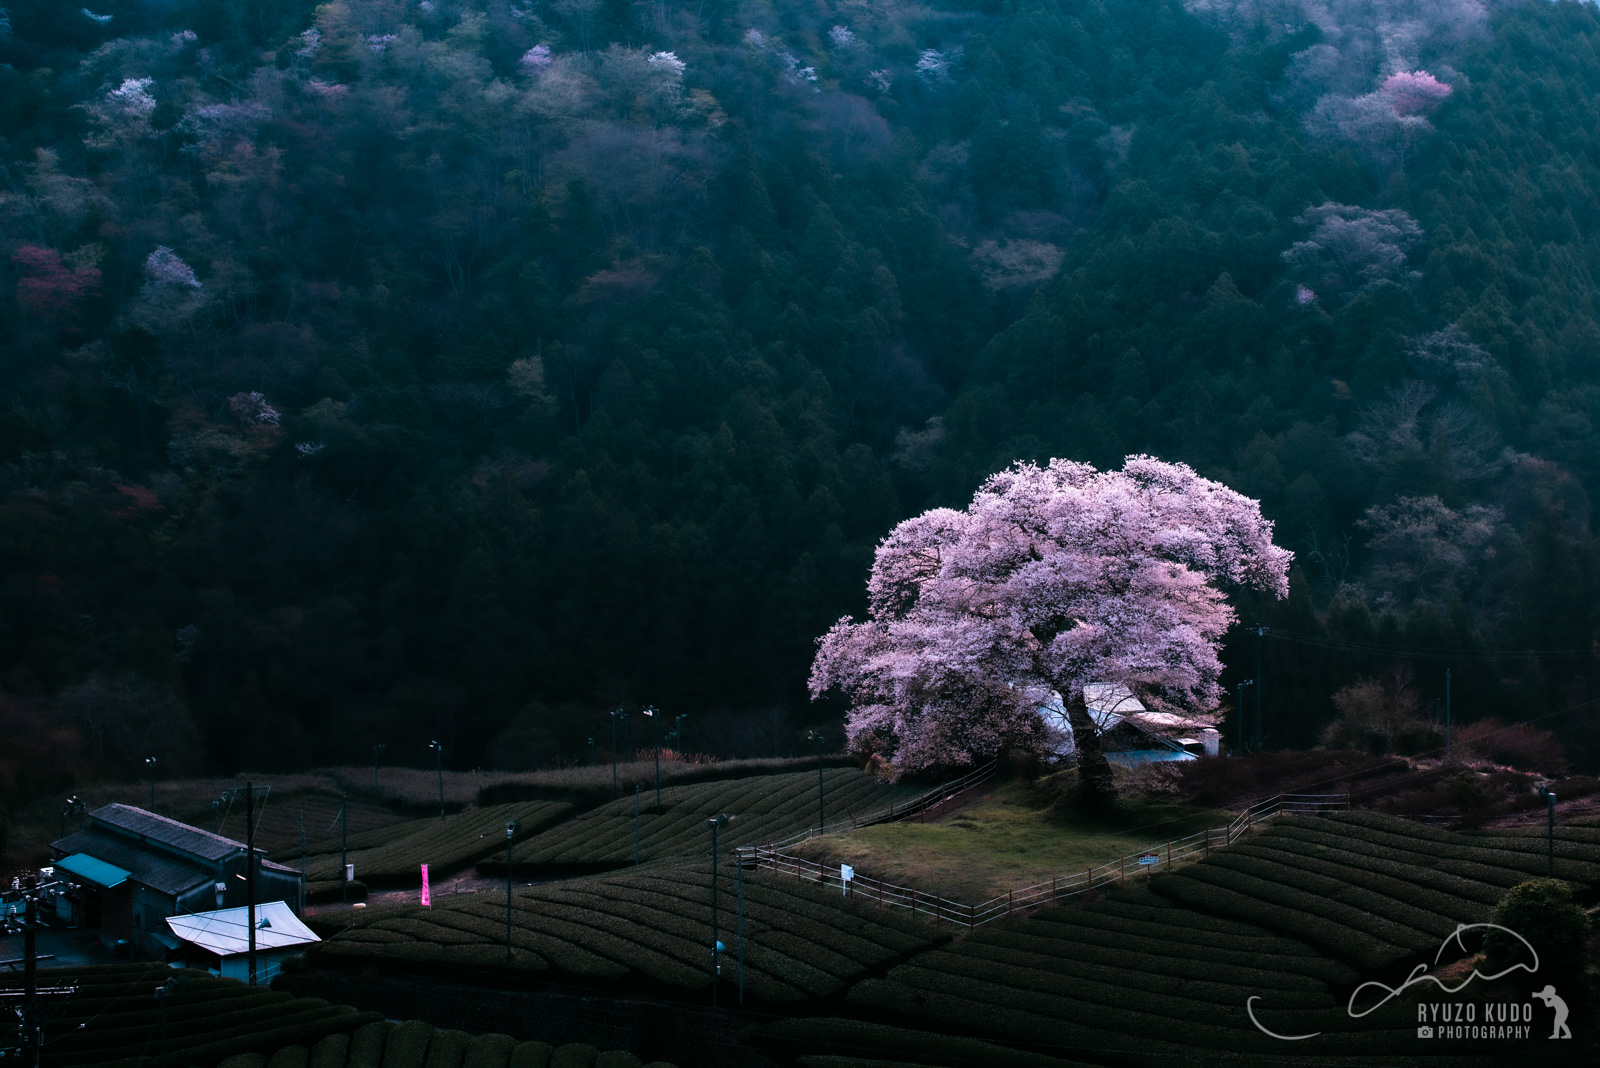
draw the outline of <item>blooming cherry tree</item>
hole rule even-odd
[[[1153,708],[1204,718],[1220,699],[1218,644],[1235,617],[1220,586],[1243,586],[1286,596],[1290,553],[1271,544],[1272,527],[1255,502],[1181,465],[1132,455],[1120,471],[1100,472],[1086,464],[1054,459],[1046,468],[1020,463],[987,479],[966,510],[935,509],[901,523],[880,543],[868,584],[869,612],[864,622],[844,617],[820,640],[809,683],[813,699],[837,688],[853,700],[847,728],[853,748],[874,753],[896,775],[926,767],[966,763],[1008,747],[1040,749],[1052,741],[1038,710],[1056,693],[1064,698],[1084,786],[1092,794],[1110,796],[1111,782],[1096,723],[1087,712],[1082,689],[1087,682],[1121,682],[1135,687]]]

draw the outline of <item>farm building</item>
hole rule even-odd
[[[131,806],[111,803],[91,813],[84,828],[53,843],[55,873],[74,884],[66,899],[72,925],[97,930],[101,944],[114,948],[125,947],[138,957],[163,958],[181,946],[162,922],[171,916],[247,904],[246,844]],[[257,848],[256,898],[260,901],[280,900],[300,901],[301,875],[297,870],[266,860]]]
[[[1160,762],[1193,760],[1202,755],[1219,755],[1221,734],[1211,725],[1175,714],[1151,710],[1144,705],[1127,685],[1119,683],[1087,683],[1083,689],[1088,712],[1104,736],[1107,759],[1113,763],[1127,765]],[[1074,751],[1072,731],[1060,696],[1052,691],[1049,702],[1039,709],[1047,724],[1063,735],[1054,752],[1059,757],[1070,757]]]
[[[177,954],[183,965],[242,981],[249,980],[248,947],[249,907],[236,907],[203,913],[167,917],[165,922],[170,931],[182,944]],[[280,968],[282,960],[321,940],[303,924],[285,901],[276,901],[256,906],[257,984],[268,983]]]

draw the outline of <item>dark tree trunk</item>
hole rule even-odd
[[[1080,797],[1085,806],[1091,808],[1110,806],[1117,798],[1112,772],[1106,757],[1101,734],[1088,712],[1081,687],[1073,686],[1066,697],[1065,706],[1072,732],[1078,770]]]

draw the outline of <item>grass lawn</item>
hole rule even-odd
[[[935,822],[888,824],[810,839],[792,848],[789,852],[830,864],[849,863],[863,875],[941,895],[963,903],[976,904],[1020,888],[1062,877],[1206,828],[1227,825],[1235,816],[1231,812],[1195,809],[1128,796],[1115,816],[1099,821],[1063,821],[1031,802],[1026,783],[1002,783],[976,801]]]

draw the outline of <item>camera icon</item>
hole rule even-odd
[[[1426,1025],[1417,1027],[1417,1037],[1423,1039],[1434,1038],[1434,1030],[1432,1026]]]

